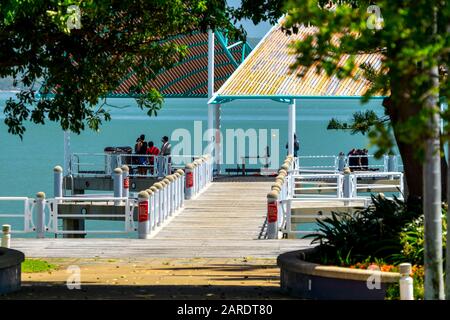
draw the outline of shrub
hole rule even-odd
[[[405,226],[400,234],[399,241],[401,245],[400,253],[396,254],[393,254],[391,259],[397,263],[407,262],[418,265],[423,265],[424,261],[424,216],[422,215]],[[446,243],[447,228],[446,215],[447,207],[443,205],[442,216],[442,229],[443,257],[445,257]]]
[[[376,259],[384,259],[387,261],[395,255],[401,252],[403,246],[400,242],[400,234],[408,224],[421,216],[422,212],[422,208],[420,202],[414,203],[406,203],[398,198],[388,199],[381,195],[372,196],[373,204],[365,209],[359,210],[352,214],[341,212],[332,212],[332,216],[321,220],[317,220],[318,228],[317,232],[313,234],[305,236],[305,238],[313,238],[312,243],[319,243],[318,258],[321,263],[330,264],[337,264],[341,265],[364,261],[369,257]]]

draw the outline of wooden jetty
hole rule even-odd
[[[267,192],[270,188],[270,182],[215,182],[210,185],[206,191],[193,200],[186,201],[184,210],[168,225],[159,232],[154,239],[174,239],[187,240],[196,239],[253,240],[261,239],[264,234],[267,202],[266,197]]]
[[[69,239],[65,238],[51,239],[13,239],[12,246],[16,249],[23,251],[27,257],[71,257],[75,258],[88,257],[94,258],[153,257],[188,257],[193,258],[198,257],[215,258],[251,257],[274,258],[284,252],[301,249],[310,246],[310,240],[294,239],[281,239],[269,240],[265,239],[265,229],[267,200],[266,196],[271,184],[271,180],[259,181],[255,179],[241,179],[237,180],[229,179],[218,180],[210,184],[208,188],[191,200],[185,201],[184,208],[163,228],[149,240],[116,238],[101,238]]]
[[[210,156],[205,155],[185,166],[185,170],[179,170],[141,191],[136,198],[125,193],[125,181],[121,170],[115,170],[114,183],[114,196],[83,196],[65,197],[59,196],[46,200],[44,194],[35,200],[37,224],[35,229],[38,239],[14,239],[13,247],[23,251],[29,257],[188,257],[275,257],[284,252],[311,246],[311,240],[301,239],[302,235],[315,231],[296,227],[297,224],[310,223],[330,215],[332,211],[346,211],[350,213],[368,206],[372,200],[364,192],[402,191],[403,175],[399,172],[372,173],[368,172],[299,175],[294,169],[298,166],[292,157],[287,157],[276,178],[265,176],[217,176],[213,178],[213,163]],[[123,220],[125,230],[84,229],[84,221],[93,220]],[[62,194],[62,170],[55,171],[55,194]],[[121,233],[123,237],[91,238],[93,233]],[[50,212],[51,224],[45,225],[46,217],[44,213],[46,208],[54,208]],[[63,221],[63,230],[59,230],[58,219]],[[53,232],[55,239],[44,238]],[[64,238],[55,238],[62,234]]]

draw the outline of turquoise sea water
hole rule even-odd
[[[50,122],[44,125],[27,124],[27,129],[22,142],[18,137],[7,134],[7,129],[3,122],[3,109],[5,100],[14,94],[2,92],[0,98],[0,196],[23,196],[32,197],[39,191],[43,191],[52,197],[52,170],[55,165],[63,163],[63,132],[58,125]],[[80,135],[72,134],[71,139],[72,152],[102,152],[105,146],[133,146],[137,136],[144,133],[159,146],[161,137],[165,135],[170,137],[173,131],[180,128],[186,129],[193,135],[194,121],[202,121],[203,129],[207,129],[207,112],[206,99],[167,99],[163,108],[158,117],[150,118],[137,107],[133,99],[112,99],[108,102],[120,108],[111,108],[112,120],[103,125],[100,132],[94,132],[87,130]],[[380,99],[361,106],[358,100],[297,100],[297,135],[300,141],[300,155],[337,155],[340,151],[347,152],[352,148],[360,148],[369,147],[369,153],[374,150],[368,146],[368,138],[362,135],[352,135],[348,132],[332,131],[326,130],[328,120],[332,117],[344,120],[349,119],[354,111],[367,109],[371,109],[379,113],[383,112]],[[288,105],[274,101],[242,100],[222,105],[222,130],[241,128],[245,130],[251,128],[256,129],[279,130],[279,159],[282,160],[286,153]],[[0,201],[0,214],[6,208]],[[0,224],[6,222],[0,217]],[[178,141],[171,141],[174,146]]]

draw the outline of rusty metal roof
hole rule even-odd
[[[179,97],[183,97],[204,98],[208,97],[208,34],[198,31],[188,34],[181,34],[174,37],[167,41],[176,43],[178,45],[185,45],[189,48],[186,57],[181,61],[172,67],[161,71],[142,88],[140,94],[135,94],[130,89],[138,84],[136,73],[131,72],[123,78],[117,88],[113,91],[108,93],[107,97],[116,98],[123,98],[135,97],[147,93],[150,89],[155,88],[166,98]],[[218,90],[237,68],[247,55],[251,52],[251,48],[248,43],[238,41],[234,42],[228,39],[227,35],[220,31],[216,31],[215,52],[215,67],[214,71],[215,83],[215,90]],[[39,92],[44,96],[52,96],[57,93],[55,89],[51,90],[51,94],[46,94],[43,86]]]
[[[301,98],[321,98],[332,97],[359,98],[370,88],[371,82],[364,78],[362,70],[358,68],[353,78],[339,79],[335,76],[328,76],[324,70],[318,74],[315,63],[307,69],[303,67],[296,70],[291,70],[291,65],[295,62],[296,58],[289,46],[292,42],[304,39],[318,30],[314,27],[302,26],[296,34],[288,35],[282,30],[282,21],[271,29],[245,60],[212,98],[208,103],[222,103],[236,99],[259,99],[268,98],[282,101]],[[369,64],[376,69],[381,68],[382,54],[377,53],[373,54],[359,54],[355,56],[355,65]],[[339,63],[344,63],[350,56],[345,54]],[[304,76],[299,76],[302,71]]]
[[[188,54],[181,62],[170,68],[163,70],[143,88],[145,92],[152,88],[157,89],[164,97],[207,97],[208,93],[207,85],[208,81],[208,37],[207,33],[194,32],[196,33],[177,36],[172,41],[179,45],[188,45]],[[216,37],[215,46],[215,69],[214,73],[215,81],[215,90],[219,89],[223,84],[236,69],[241,62],[243,53],[245,57],[252,50],[245,42],[228,49],[227,46],[232,46],[221,32],[215,32]],[[125,78],[116,90],[108,95],[114,97],[129,96],[130,87],[137,84],[137,78],[135,74],[131,74]]]

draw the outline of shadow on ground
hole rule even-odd
[[[161,300],[174,299],[205,299],[209,300],[226,299],[289,299],[289,297],[281,293],[279,287],[244,286],[230,285],[201,285],[197,286],[189,285],[147,285],[143,286],[129,285],[115,285],[111,286],[105,285],[84,284],[79,290],[75,289],[69,290],[65,284],[60,282],[38,283],[40,284],[23,282],[21,291],[4,296],[0,296],[3,299],[35,299],[39,300],[58,299],[90,299],[94,300],[99,299],[129,299],[133,300],[138,299],[157,299]]]

